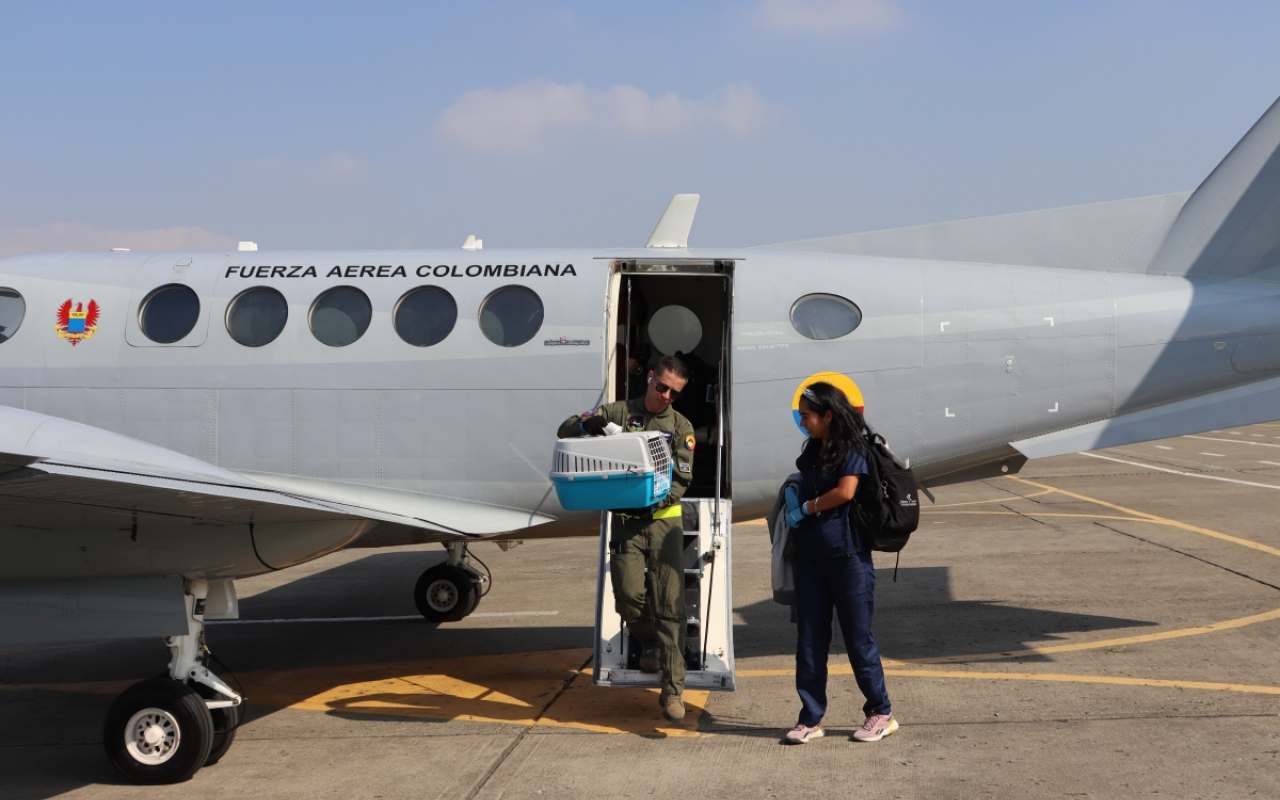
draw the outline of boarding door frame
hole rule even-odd
[[[731,548],[732,508],[729,449],[731,442],[731,372],[734,259],[668,259],[656,258],[611,259],[604,358],[606,403],[615,399],[617,391],[617,332],[621,321],[623,278],[628,275],[724,277],[726,313],[720,340],[720,360],[717,378],[716,475],[714,496],[682,499],[682,521],[685,534],[686,605],[690,615],[686,625],[686,689],[736,691],[736,673],[734,657]],[[593,669],[593,682],[598,686],[659,687],[662,674],[641,672],[614,604],[608,549],[613,514],[606,511],[601,514]],[[696,651],[689,645],[697,635]]]

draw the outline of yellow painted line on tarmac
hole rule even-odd
[[[241,677],[252,705],[321,712],[409,717],[567,728],[614,734],[629,733],[663,737],[698,736],[697,723],[708,705],[709,691],[686,691],[687,726],[672,726],[661,717],[655,690],[594,687],[589,666],[589,648],[378,664],[345,665],[244,673]],[[1083,651],[1162,641],[1240,628],[1280,618],[1280,609],[1188,628],[1102,640],[998,652],[906,660],[883,659],[887,676],[979,680],[1018,680],[1236,692],[1280,696],[1280,687],[1214,682],[1036,672],[980,672],[957,669],[919,669],[921,665],[952,664]],[[1125,515],[1030,511],[1026,516],[1128,521],[1169,526],[1279,556],[1280,549],[1010,475],[1009,479],[1043,490],[1032,495],[953,504],[926,509],[925,514],[1021,516],[1016,511],[948,510],[960,506],[1008,502],[1054,493],[1121,512]],[[77,683],[0,685],[0,691],[53,691],[116,695],[132,684],[132,680]],[[794,677],[794,668],[737,670],[738,678]],[[829,671],[831,675],[852,676],[849,664],[834,664]]]
[[[888,666],[890,660],[886,659],[884,673],[890,676],[953,679],[992,680],[1013,680],[1118,685],[1234,692],[1274,695],[1280,695],[1280,687],[1272,686],[1193,681],[1055,673],[1015,672],[975,672],[971,671],[907,669]],[[795,674],[794,669],[783,668],[779,669],[737,670],[738,678],[791,677]],[[843,676],[852,676],[852,668],[845,663],[831,666],[828,674]]]
[[[1225,541],[1280,557],[1280,550],[1251,540],[1244,539],[1146,512],[1139,511],[1059,488],[1012,476],[1008,476],[1011,480],[1044,489],[1050,489],[1065,496],[1109,508],[1151,521]]]
[[[1280,607],[1263,613],[1192,627],[1111,639],[1038,647],[1009,651],[918,659],[896,660],[885,659],[884,664],[905,665],[961,663],[1045,655],[1056,653],[1083,651],[1181,638],[1239,628],[1280,618]],[[1280,550],[1255,542],[1146,512],[1136,510],[1060,488],[1013,476],[1006,476],[1011,480],[1044,490],[1039,494],[1056,493],[1085,502],[1122,512],[1127,516],[1035,511],[1025,514],[1032,517],[1056,517],[1117,520],[1162,525],[1181,529],[1280,556]],[[1017,512],[973,511],[931,511],[927,512],[954,515],[1009,515]]]
[[[1052,493],[1055,490],[1050,489],[1027,495],[1021,495],[1010,497],[1006,497],[977,501],[969,501],[957,503],[941,504],[932,505],[922,511],[932,511],[935,509],[965,506],[997,503],[1010,502],[1037,497]]]
[[[1280,607],[1263,613],[1187,628],[1102,640],[1038,647],[1000,652],[915,659],[884,659],[885,664],[903,665],[960,663],[1035,656],[1058,653],[1075,652],[1169,640],[1240,628],[1263,622],[1280,619]]]
[[[708,691],[685,691],[686,726],[674,726],[662,717],[656,689],[595,687],[588,664],[592,650],[584,648],[379,664],[345,665],[240,673],[250,705],[323,712],[471,721],[575,729],[614,734],[630,733],[662,737],[698,736],[697,723],[708,703]],[[117,695],[134,681],[104,681],[83,683],[0,685],[0,689],[11,691],[51,691]]]

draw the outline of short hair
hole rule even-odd
[[[664,372],[687,381],[690,377],[690,372],[688,366],[680,359],[674,356],[665,356],[659,360],[654,368],[654,374],[657,375]]]

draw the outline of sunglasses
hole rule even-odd
[[[672,402],[680,397],[681,392],[659,381],[654,387],[657,394],[669,394]]]

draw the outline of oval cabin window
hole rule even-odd
[[[0,343],[7,341],[17,332],[22,323],[25,316],[25,302],[21,294],[14,289],[0,288]]]
[[[457,318],[457,305],[452,295],[444,288],[433,286],[422,286],[409,291],[398,301],[393,314],[394,327],[398,335],[407,343],[419,347],[432,346],[444,340],[454,328]]]
[[[186,337],[194,329],[200,313],[200,302],[196,293],[186,285],[171,284],[154,289],[144,300],[140,307],[138,321],[143,334],[149,339],[160,344],[172,344]]]
[[[361,338],[368,328],[372,313],[371,302],[364,292],[354,287],[340,286],[328,290],[320,295],[312,305],[309,322],[314,336],[324,344],[335,347],[347,346]]]
[[[237,343],[249,347],[259,347],[274,341],[283,330],[288,318],[288,303],[278,290],[268,287],[257,287],[246,290],[235,297],[229,305],[226,317],[226,326],[229,334]]]
[[[828,340],[845,336],[857,328],[862,319],[861,311],[856,305],[844,298],[828,294],[811,294],[800,298],[793,306],[790,313],[790,320],[793,326],[801,335],[814,340]]]
[[[480,307],[479,321],[483,334],[493,343],[506,347],[514,347],[524,344],[534,337],[542,325],[544,314],[543,304],[536,292],[523,286],[513,285],[497,289],[484,299]]]

